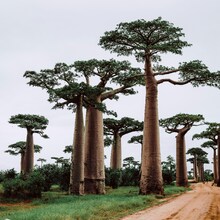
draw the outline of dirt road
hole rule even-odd
[[[199,183],[192,185],[192,190],[158,206],[150,208],[146,210],[139,212],[127,217],[126,217],[121,220],[172,220],[170,219],[177,220],[220,220],[220,188],[215,186],[211,186],[211,183]]]

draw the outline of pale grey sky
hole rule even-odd
[[[93,58],[102,59],[109,59],[114,56],[97,45],[100,37],[106,31],[113,30],[118,23],[140,19],[151,20],[160,16],[177,26],[182,28],[188,42],[193,44],[192,47],[184,49],[182,56],[169,55],[164,57],[163,64],[173,66],[181,62],[197,59],[201,60],[213,71],[220,70],[220,65],[218,52],[220,47],[220,31],[219,27],[220,15],[220,2],[216,0],[205,1],[197,0],[156,0],[152,1],[144,0],[113,0],[109,1],[101,0],[45,0],[21,0],[17,1],[11,0],[4,1],[0,0],[0,91],[1,97],[0,120],[0,170],[15,168],[19,170],[20,157],[10,156],[4,152],[10,144],[26,139],[26,130],[8,123],[10,116],[18,114],[38,114],[49,118],[49,125],[46,132],[51,139],[43,139],[35,135],[35,143],[44,147],[41,154],[35,154],[36,161],[39,157],[47,159],[47,163],[54,162],[49,157],[58,156],[70,157],[63,153],[64,146],[71,144],[73,137],[74,114],[66,110],[51,110],[52,105],[47,100],[47,93],[39,88],[34,88],[27,85],[23,75],[26,70],[33,70],[38,71],[45,68],[52,68],[57,62],[64,62],[70,64],[77,60],[84,60]],[[220,91],[213,88],[193,88],[189,86],[174,86],[166,84],[159,87],[159,118],[170,117],[178,113],[203,114],[207,121],[220,122],[219,112],[220,106]],[[118,102],[109,101],[108,106],[118,112],[118,117],[131,117],[143,121],[145,88],[141,88],[139,94],[132,97],[121,97]],[[175,157],[175,134],[166,134],[161,128],[161,156],[164,161],[169,154]],[[128,139],[138,133],[134,133],[123,138],[123,157],[134,156],[136,160],[140,160],[140,146],[126,143]],[[199,147],[203,141],[191,141],[193,133],[201,132],[202,128],[193,128],[186,136],[187,148]],[[108,159],[105,161],[108,166],[110,148],[105,150]],[[132,58],[124,58],[133,61],[133,66],[137,65]],[[208,157],[212,158],[212,151]]]

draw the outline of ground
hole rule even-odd
[[[212,185],[212,183],[197,183],[197,184],[191,184],[192,190],[177,197],[169,200],[162,204],[134,214],[121,219],[122,220],[172,220],[220,220],[220,188]]]

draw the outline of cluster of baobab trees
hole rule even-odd
[[[138,62],[143,63],[143,70],[132,66],[130,62],[126,61],[118,61],[114,59],[106,60],[101,60],[93,59],[85,61],[76,61],[70,65],[63,63],[57,63],[53,69],[45,69],[38,72],[32,71],[26,71],[24,75],[30,86],[39,87],[46,90],[49,96],[48,101],[54,104],[53,109],[67,107],[75,112],[75,121],[74,138],[72,152],[71,181],[70,179],[70,193],[76,194],[91,193],[101,194],[105,193],[104,154],[104,146],[103,113],[115,115],[115,112],[107,110],[104,100],[111,99],[118,99],[120,95],[132,95],[136,93],[135,86],[140,85],[145,86],[146,92],[143,131],[141,166],[140,194],[148,194],[153,193],[160,194],[164,194],[161,166],[159,131],[158,100],[158,86],[163,83],[169,83],[175,85],[184,85],[189,83],[195,87],[207,85],[219,88],[220,76],[219,72],[211,72],[205,64],[198,60],[180,63],[178,67],[170,67],[162,66],[160,62],[162,54],[170,53],[181,55],[183,48],[192,45],[183,40],[184,34],[181,28],[175,26],[159,17],[151,21],[141,20],[121,23],[116,26],[115,30],[105,32],[103,36],[100,37],[99,44],[103,49],[108,50],[120,56],[134,56]],[[184,128],[173,127],[173,132],[177,132],[180,137],[178,144],[184,146],[184,139],[182,137],[188,128],[192,126],[192,121]],[[164,121],[160,123],[171,132],[172,124],[168,125]],[[180,148],[179,157],[182,158],[184,153],[184,148]],[[186,181],[185,177],[179,180],[180,184]],[[195,121],[199,122],[202,118],[198,115]],[[179,166],[180,174],[185,168]],[[85,121],[84,118],[83,109],[86,109]],[[112,164],[117,167],[116,162],[112,160]]]

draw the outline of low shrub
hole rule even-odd
[[[9,197],[12,198],[25,199],[41,197],[41,193],[43,188],[44,178],[37,172],[33,171],[32,173],[27,176],[20,175],[13,179],[5,179],[2,184],[4,192],[3,191],[3,196],[9,198]]]

